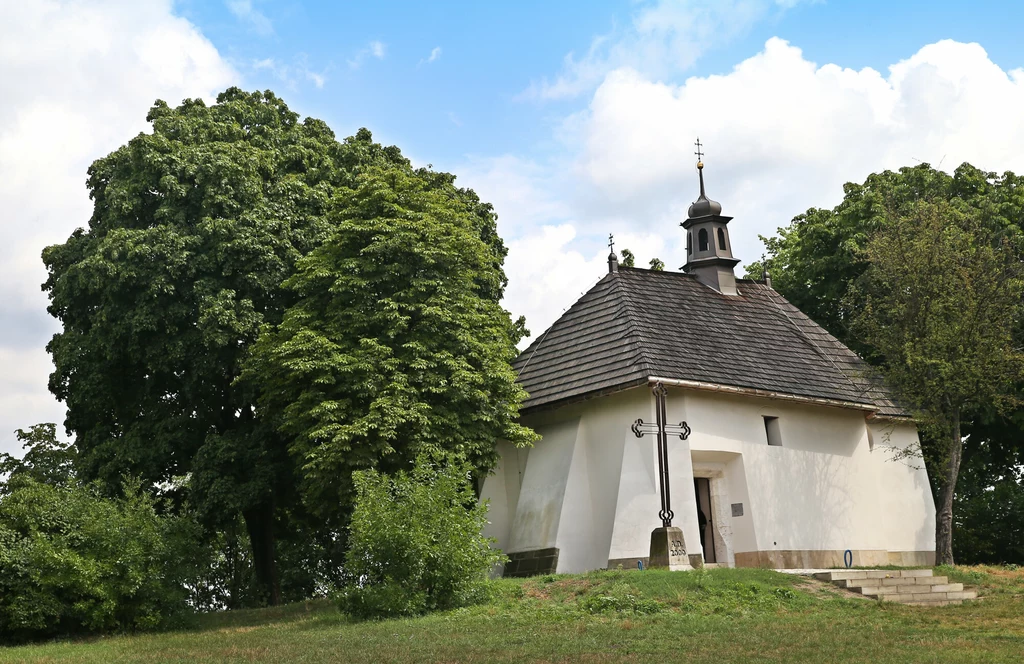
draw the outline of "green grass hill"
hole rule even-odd
[[[806,578],[755,569],[720,569],[694,572],[614,571],[495,581],[489,603],[419,618],[373,622],[353,622],[325,600],[260,610],[204,615],[194,630],[41,644],[0,649],[1,662],[199,662],[642,662],[664,661],[763,662],[870,662],[874,664],[918,662],[1024,662],[1024,570],[993,567],[943,567],[935,572],[979,588],[983,598],[960,606],[926,608],[879,603]]]

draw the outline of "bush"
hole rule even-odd
[[[340,609],[356,618],[372,618],[414,615],[468,605],[485,598],[488,573],[506,559],[481,532],[486,522],[486,506],[478,504],[469,481],[470,467],[463,459],[435,454],[420,456],[411,472],[400,472],[391,477],[373,470],[357,471],[353,476],[356,493],[344,573],[345,583],[338,596]]]
[[[29,476],[11,478],[0,501],[0,633],[4,639],[17,641],[59,635],[163,627],[188,613],[185,581],[191,561],[186,548],[192,534],[185,521],[157,515],[153,500],[131,485],[122,499],[104,498],[96,488],[71,482],[63,486],[46,485]]]

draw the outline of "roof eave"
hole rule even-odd
[[[641,379],[635,379],[602,389],[563,398],[523,408],[519,414],[524,415],[550,410],[620,392],[643,385],[653,385],[659,382],[667,386],[703,391],[730,394],[813,405],[850,409],[861,411],[870,419],[905,421],[912,421],[912,418],[905,416],[880,414],[878,405],[834,399],[801,395],[739,386],[682,379],[649,376]]]
[[[697,390],[733,394],[801,403],[858,410],[873,413],[878,411],[878,405],[818,397],[813,397],[753,388],[691,380],[656,377],[648,377],[648,383],[653,385],[659,382],[665,385]]]

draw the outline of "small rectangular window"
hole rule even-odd
[[[771,446],[782,446],[778,417],[770,416],[763,416],[767,442]]]

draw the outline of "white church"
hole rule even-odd
[[[700,162],[700,195],[681,224],[687,234],[687,257],[681,273],[620,267],[613,251],[607,274],[516,359],[514,366],[528,395],[520,418],[543,438],[528,450],[500,442],[500,464],[483,484],[481,498],[491,503],[488,532],[510,558],[503,574],[513,576],[647,565],[652,531],[663,523],[656,438],[633,433],[635,421],[656,422],[654,385],[665,387],[667,423],[688,425],[689,437],[667,436],[667,463],[673,526],[681,528],[690,565],[786,568],[934,564],[935,509],[923,463],[893,460],[896,450],[917,444],[917,429],[860,358],[763,282],[735,278],[728,222],[720,204],[706,197]]]

